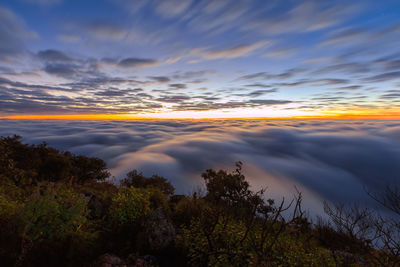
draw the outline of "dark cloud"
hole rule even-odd
[[[51,74],[65,78],[73,78],[77,72],[76,71],[76,67],[75,65],[67,64],[49,64],[45,66],[44,71],[50,74]]]
[[[258,97],[267,94],[278,92],[278,89],[274,88],[272,89],[256,90],[251,92],[241,93],[236,93],[232,95],[237,96],[246,97],[244,96],[251,97]]]
[[[156,99],[157,101],[171,103],[178,103],[182,102],[186,100],[190,100],[191,98],[190,96],[184,95],[167,95],[169,96],[164,96]]]
[[[384,61],[385,66],[385,70],[389,71],[393,71],[398,70],[400,69],[400,60],[390,60],[385,62]]]
[[[147,77],[155,81],[162,83],[166,83],[170,81],[170,78],[165,76],[149,76],[151,77]]]
[[[288,104],[293,102],[287,100],[283,100],[258,99],[238,101],[219,102],[206,100],[208,98],[202,98],[206,101],[195,102],[197,101],[183,102],[178,105],[173,107],[174,110],[179,111],[189,110],[198,111],[214,110],[223,109],[247,108],[252,107],[271,106],[276,105],[283,105]],[[213,100],[216,97],[212,97]]]
[[[363,88],[363,86],[359,85],[350,85],[352,86],[348,86],[337,88],[339,90],[355,90]]]
[[[278,90],[274,88],[275,89],[263,90],[259,90],[253,91],[247,94],[247,96],[252,97],[256,97],[261,96],[263,95],[277,92]]]
[[[71,114],[88,113],[92,114],[105,113],[135,113],[157,109],[163,106],[158,103],[152,102],[153,96],[142,92],[144,90],[140,88],[129,89],[121,89],[110,87],[106,89],[101,89],[100,85],[88,91],[93,84],[89,82],[89,86],[81,85],[77,88],[85,88],[87,94],[80,94],[76,97],[76,91],[68,86],[75,86],[75,84],[59,87],[45,86],[18,82],[14,82],[0,77],[0,116],[15,114]],[[63,68],[48,69],[50,73],[68,78],[75,75],[75,72],[69,73]],[[74,92],[75,96],[73,98],[61,95],[60,92]]]
[[[69,62],[74,60],[73,59],[67,56],[67,55],[60,51],[56,50],[49,49],[47,50],[39,51],[37,55],[41,60],[48,61]]]
[[[139,93],[135,95],[138,96],[142,98],[153,99],[154,97],[153,96],[146,93]]]
[[[19,134],[23,136],[25,142],[38,144],[44,141],[60,149],[105,159],[116,177],[121,179],[127,171],[136,168],[148,175],[156,173],[168,177],[177,188],[179,193],[191,191],[195,186],[202,184],[200,173],[208,168],[233,168],[233,163],[238,160],[243,161],[245,173],[254,188],[268,187],[270,196],[292,195],[294,184],[303,192],[306,207],[321,212],[322,200],[346,202],[357,201],[366,205],[372,202],[365,192],[365,187],[375,191],[398,182],[398,174],[400,170],[400,124],[395,121],[345,121],[323,120],[242,120],[206,121],[156,121],[152,120],[128,121],[24,121],[0,120],[0,136]]]
[[[370,67],[365,63],[351,62],[353,63],[344,63],[326,66],[314,72],[314,73],[319,74],[329,74],[337,72],[342,73],[347,73],[345,74],[354,73],[356,74],[361,73],[366,73],[370,72]]]
[[[400,79],[400,71],[395,71],[397,72],[390,72],[376,75],[366,78],[365,80],[369,82],[383,82],[393,80]]]
[[[349,80],[345,79],[326,78],[325,79],[313,80],[309,82],[312,83],[322,83],[326,85],[331,85],[344,84],[349,83]]]
[[[112,97],[119,96],[123,96],[130,92],[130,90],[125,90],[113,89],[109,89],[111,90],[99,91],[101,92],[96,92],[95,95],[102,96],[108,96]]]
[[[266,80],[277,79],[285,79],[290,78],[296,75],[297,74],[304,72],[304,70],[302,69],[290,69],[286,71],[281,73],[275,74],[273,74],[265,72],[261,72],[245,75],[237,79],[240,80],[245,80],[262,79]]]
[[[276,105],[292,103],[292,101],[284,100],[271,100],[258,99],[254,100],[250,100],[250,103],[252,103],[260,105]]]
[[[171,88],[178,89],[186,89],[187,87],[187,85],[185,84],[177,83],[175,84],[169,84],[170,89]]]
[[[215,71],[207,70],[203,70],[199,71],[188,71],[184,72],[180,71],[176,72],[172,75],[172,78],[177,80],[181,80],[196,79],[201,78],[207,75],[215,75],[216,73]]]
[[[253,84],[248,84],[244,86],[248,87],[252,87],[265,88],[270,88],[271,86],[272,85],[268,85],[260,83],[255,83]]]
[[[385,94],[379,97],[382,99],[400,99],[400,93],[392,93],[390,94]]]
[[[156,60],[152,59],[136,58],[126,58],[121,60],[120,60],[117,65],[120,67],[127,68],[147,67],[151,66],[155,66],[160,64],[160,62]]]

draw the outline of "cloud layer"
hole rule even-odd
[[[121,179],[128,170],[137,169],[148,175],[156,173],[169,178],[180,193],[187,192],[202,184],[200,175],[206,168],[223,168],[232,169],[235,161],[243,161],[245,172],[254,188],[269,187],[268,193],[274,197],[285,195],[290,197],[296,185],[305,194],[306,204],[313,212],[321,211],[321,200],[325,199],[330,201],[351,202],[357,201],[367,205],[371,204],[371,200],[366,196],[365,188],[380,189],[387,185],[398,184],[400,169],[400,121],[347,121],[299,120],[173,121],[153,121],[149,120],[129,121],[26,121],[0,120],[0,135],[4,136],[16,133],[23,136],[23,142],[40,144],[43,140],[62,150],[69,150],[74,153],[103,158],[117,179]]]

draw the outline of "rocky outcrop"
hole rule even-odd
[[[139,242],[143,244],[145,248],[154,251],[158,251],[166,248],[174,242],[175,238],[176,232],[171,219],[169,217],[166,212],[161,209],[157,209],[144,220],[143,225],[143,232],[139,236]]]
[[[101,256],[100,256],[96,262],[91,266],[95,267],[108,267],[127,266],[126,262],[117,256],[112,254],[105,254]]]
[[[88,204],[88,208],[90,211],[90,215],[94,218],[99,218],[104,215],[104,207],[99,198],[94,195],[90,193],[84,193],[85,197],[89,199]]]

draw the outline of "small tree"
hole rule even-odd
[[[133,170],[126,174],[127,177],[121,181],[121,186],[124,187],[130,187],[132,186],[136,188],[157,188],[161,190],[165,195],[170,196],[174,194],[175,189],[172,185],[166,178],[156,175],[154,175],[150,177],[145,177],[142,173],[138,173],[137,170]]]

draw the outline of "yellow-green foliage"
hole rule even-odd
[[[87,200],[84,196],[62,186],[57,187],[48,188],[43,192],[38,192],[32,195],[26,202],[21,216],[24,223],[23,238],[33,241],[52,240],[62,240],[68,237],[84,234],[88,223],[87,217],[88,213],[87,204]]]
[[[118,187],[109,182],[95,181],[88,181],[82,184],[76,184],[72,185],[72,188],[77,192],[82,193],[80,194],[85,194],[90,193],[88,194],[94,195],[99,199],[104,206],[106,208],[107,208],[111,205],[112,199],[116,195],[118,191]]]
[[[25,194],[23,198],[11,190],[13,186],[7,186],[3,183],[0,188],[0,241],[1,245],[0,256],[4,261],[9,263],[13,262],[19,264],[24,265],[29,262],[48,257],[48,253],[58,253],[58,259],[62,261],[61,257],[82,257],[94,243],[98,234],[88,217],[87,199],[81,194],[69,188],[64,184],[55,184],[49,183],[36,186],[29,190],[30,194]],[[10,189],[9,195],[5,189]]]
[[[178,236],[178,241],[182,246],[187,248],[191,264],[203,266],[247,266],[251,258],[251,253],[247,250],[245,246],[240,245],[240,239],[242,238],[245,228],[239,223],[234,223],[224,224],[221,222],[217,223],[211,235],[208,228],[212,225],[206,225],[199,220],[194,220],[190,226],[185,228],[183,235]]]
[[[191,264],[205,266],[336,266],[334,259],[329,251],[321,247],[317,243],[306,239],[307,235],[302,235],[298,236],[287,230],[280,234],[275,242],[273,234],[268,235],[267,239],[262,248],[258,247],[262,238],[259,231],[260,229],[256,227],[247,232],[246,226],[243,222],[220,216],[216,225],[211,224],[204,218],[193,220],[189,227],[185,227],[183,234],[178,237],[179,244],[188,250],[188,254]],[[274,243],[267,252],[263,252],[273,241]]]
[[[19,200],[23,199],[26,194],[27,194],[29,190],[24,190],[20,187],[16,186],[14,182],[12,182],[9,178],[5,176],[0,174],[0,195],[7,196],[7,199],[12,200]]]
[[[150,194],[146,191],[132,187],[128,188],[121,188],[112,201],[109,213],[110,217],[114,223],[119,224],[131,224],[135,223],[137,219],[148,214],[150,211]]]
[[[178,202],[174,207],[172,215],[175,222],[180,226],[189,226],[190,224],[194,218],[198,218],[200,216],[203,209],[208,206],[204,199],[193,198],[187,197],[186,196]]]
[[[21,208],[18,202],[19,201],[15,201],[8,199],[6,195],[5,196],[3,192],[0,192],[0,219],[7,219],[19,212],[20,207]]]
[[[146,193],[149,194],[150,206],[152,210],[159,208],[160,208],[167,212],[170,212],[170,210],[167,196],[158,188],[154,187],[148,187],[150,188],[142,189],[141,190],[142,192],[146,194]]]
[[[318,243],[311,240],[306,240],[307,236],[305,235],[300,235],[298,236],[292,232],[287,230],[282,233],[279,237],[277,241],[271,252],[272,258],[277,265],[284,266],[336,266],[335,260],[329,250],[322,247],[317,244]]]

